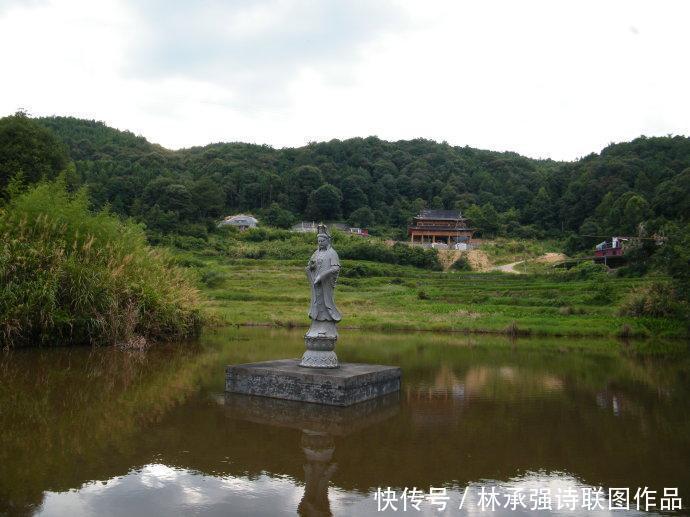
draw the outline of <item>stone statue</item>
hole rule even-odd
[[[340,265],[337,253],[331,246],[331,238],[324,224],[319,224],[318,229],[318,248],[312,255],[306,268],[306,273],[311,289],[311,301],[309,316],[312,321],[310,328],[305,337],[305,344],[307,349],[299,366],[317,368],[338,368],[338,360],[334,350],[337,338],[337,332],[336,323],[341,320],[341,315],[335,305],[334,296],[335,285],[340,271]]]

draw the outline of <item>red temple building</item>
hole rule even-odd
[[[461,215],[460,211],[452,210],[423,210],[420,214],[413,218],[413,223],[408,228],[408,234],[410,237],[410,243],[434,243],[441,242],[447,244],[450,248],[457,244],[471,245],[471,241],[474,229],[469,227],[468,220]]]

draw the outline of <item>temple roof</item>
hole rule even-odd
[[[426,209],[421,211],[421,213],[414,218],[419,219],[446,220],[457,221],[463,219],[460,211],[456,210],[436,210]]]
[[[450,233],[455,233],[465,231],[473,231],[476,229],[466,226],[456,226],[428,225],[421,226],[408,226],[408,232],[412,230],[418,230],[419,232],[434,231],[440,231]]]

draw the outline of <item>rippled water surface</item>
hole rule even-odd
[[[631,513],[635,513],[637,488],[656,490],[653,511],[658,511],[665,488],[676,488],[686,512],[690,501],[690,360],[685,343],[666,345],[663,358],[657,353],[661,346],[503,338],[456,335],[342,332],[337,350],[342,361],[399,365],[403,368],[403,387],[398,395],[344,409],[224,394],[224,365],[299,356],[303,350],[302,331],[232,328],[210,333],[195,344],[157,346],[145,353],[85,348],[19,350],[0,354],[0,514],[17,515],[377,515],[380,507],[411,515],[458,515],[495,513],[507,515],[559,513],[574,516],[585,513],[584,499],[600,487],[602,496],[594,513],[610,513],[609,489],[628,487]],[[498,494],[490,507],[487,493]],[[549,495],[550,508],[539,495]],[[410,505],[417,500],[420,512]]]

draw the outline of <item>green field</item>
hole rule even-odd
[[[448,272],[429,271],[411,267],[344,259],[336,295],[338,306],[344,315],[341,327],[384,330],[429,330],[503,333],[520,335],[585,336],[682,337],[686,327],[680,320],[647,317],[637,318],[618,316],[618,303],[632,287],[642,285],[649,280],[609,277],[581,280],[557,274],[543,275],[511,275],[502,273]],[[310,292],[304,273],[303,260],[233,259],[221,255],[211,256],[188,252],[179,255],[179,262],[197,270],[210,312],[222,323],[246,325],[306,326]]]

